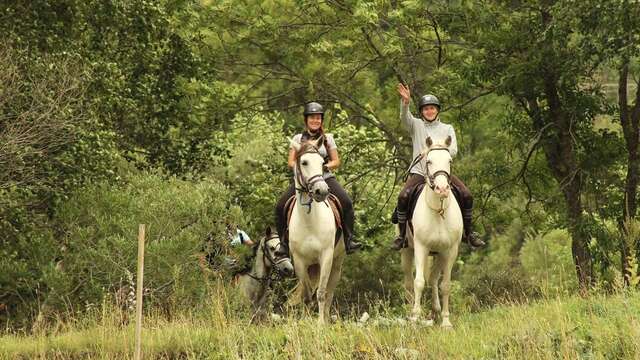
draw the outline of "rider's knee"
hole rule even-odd
[[[402,191],[401,191],[398,197],[398,203],[399,207],[405,208],[408,204],[410,195],[410,191],[404,190]]]

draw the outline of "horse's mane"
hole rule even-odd
[[[297,152],[296,156],[298,159],[304,154],[311,151],[313,152],[317,152],[318,151],[318,147],[314,145],[314,141],[302,141],[300,150]]]
[[[450,147],[443,143],[433,143],[429,148],[430,150],[437,149],[447,149]]]

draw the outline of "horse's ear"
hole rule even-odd
[[[290,140],[289,138],[290,146],[296,150],[296,152],[299,152],[301,148],[301,144],[293,140],[293,138],[291,138]]]
[[[448,136],[445,141],[445,144],[448,148],[451,145],[452,141],[452,140],[451,136]]]
[[[271,226],[267,226],[265,230],[265,234],[266,238],[270,238],[272,233],[272,231]]]
[[[317,139],[317,140],[313,142],[313,144],[316,148],[320,148],[322,145],[324,141],[324,134]]]
[[[426,143],[427,147],[429,147],[430,148],[433,144],[433,142],[430,136],[428,138],[427,136]]]

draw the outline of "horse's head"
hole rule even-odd
[[[284,255],[279,251],[281,246],[278,234],[274,232],[272,232],[271,227],[267,226],[265,233],[265,237],[262,243],[262,247],[263,255],[266,259],[265,265],[276,269],[280,273],[287,276],[293,275],[294,269],[291,260],[286,253]]]
[[[293,141],[291,142],[296,151],[296,160],[295,175],[297,186],[307,193],[310,194],[315,201],[320,202],[325,201],[329,193],[329,188],[323,177],[323,171],[324,159],[318,150],[323,138],[313,141],[306,141],[300,144]]]
[[[438,143],[434,143],[430,136],[426,138],[426,147],[423,153],[423,161],[425,161],[426,179],[429,186],[442,198],[448,197],[450,192],[450,182],[452,158],[448,148],[451,144],[452,139],[449,135],[443,144]]]

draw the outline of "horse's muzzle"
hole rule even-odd
[[[318,182],[313,186],[312,191],[311,193],[314,200],[318,202],[322,202],[325,201],[329,194],[329,188],[325,181],[321,181],[323,182]]]
[[[451,192],[451,189],[449,184],[445,184],[447,185],[440,186],[436,186],[434,190],[440,197],[441,198],[447,198]]]

